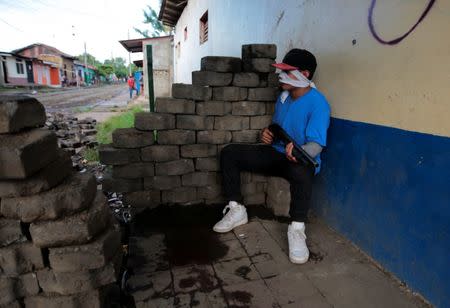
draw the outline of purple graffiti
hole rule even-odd
[[[370,30],[372,34],[377,41],[382,44],[391,45],[395,45],[399,43],[415,30],[416,27],[422,22],[429,12],[436,1],[437,0],[430,0],[426,8],[418,20],[406,33],[399,37],[389,41],[387,41],[381,38],[376,31],[373,22],[373,12],[376,4],[376,0],[372,0],[369,10],[368,18],[368,22]]]

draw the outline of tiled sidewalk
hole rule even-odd
[[[128,282],[137,307],[311,307],[315,308],[326,307],[428,307],[424,302],[407,291],[391,278],[373,265],[368,259],[345,240],[319,221],[310,222],[307,226],[308,243],[311,251],[310,261],[303,265],[295,265],[290,263],[287,256],[287,223],[253,217],[247,225],[242,226],[227,234],[215,234],[209,228],[214,215],[206,214],[201,219],[202,212],[197,209],[192,215],[184,217],[181,222],[175,216],[173,224],[163,218],[173,216],[175,212],[166,212],[158,222],[158,213],[140,218],[130,240],[130,264],[134,270],[134,274]],[[189,223],[189,219],[195,216],[200,223]]]

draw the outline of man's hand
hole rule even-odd
[[[292,142],[291,142],[287,144],[285,149],[286,153],[286,158],[287,156],[288,160],[296,163],[297,161],[297,160],[292,154],[292,153],[294,146]]]
[[[274,138],[273,134],[268,128],[264,128],[261,132],[261,142],[263,142],[265,144],[272,144],[273,142],[273,138]]]

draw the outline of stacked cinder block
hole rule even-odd
[[[114,224],[103,194],[96,189],[96,182],[93,175],[74,173],[69,154],[58,148],[57,139],[54,133],[42,128],[46,119],[44,108],[36,99],[24,96],[0,96],[0,307],[94,307],[106,306],[105,297],[116,281],[122,255],[121,251],[120,234]]]
[[[232,143],[258,143],[261,129],[270,124],[277,95],[278,77],[271,65],[276,57],[276,46],[263,44],[242,45],[242,58],[209,56],[201,59],[201,70],[192,72],[192,84],[172,84],[172,97],[157,97],[155,104],[155,112],[136,114],[134,128],[116,130],[113,134],[113,144],[100,148],[100,159],[104,164],[112,165],[112,176],[104,181],[103,190],[125,192],[125,199],[134,206],[152,206],[162,203],[216,203],[223,202],[219,157],[221,149],[226,145]],[[242,178],[242,190],[246,204],[265,204],[266,198],[267,178],[259,175],[243,173]]]

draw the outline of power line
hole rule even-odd
[[[9,26],[14,29],[20,32],[24,33],[24,31],[9,23],[5,20],[1,18],[0,17],[0,21],[1,21]]]

